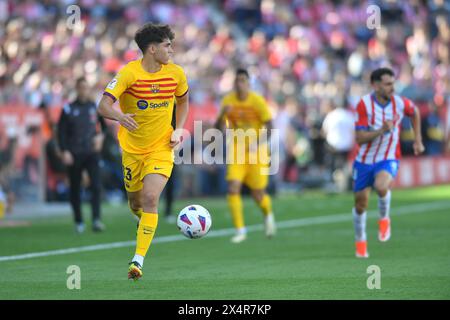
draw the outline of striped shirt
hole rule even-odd
[[[362,144],[360,146],[359,152],[356,158],[356,161],[367,164],[373,164],[385,160],[395,160],[400,158],[401,154],[399,139],[400,135],[400,124],[404,115],[410,116],[414,116],[414,104],[407,98],[396,95],[392,95],[390,101],[384,105],[381,104],[377,101],[374,93],[363,96],[357,106],[357,120],[355,124],[355,129],[372,131],[380,129],[385,121],[390,120],[394,122],[394,126],[392,130],[381,135],[370,142]]]
[[[119,98],[121,112],[135,114],[134,119],[140,127],[136,131],[130,131],[119,125],[118,138],[121,148],[129,153],[138,154],[146,154],[152,151],[171,150],[170,139],[173,129],[171,125],[174,107],[175,99],[184,96],[188,91],[187,79],[183,69],[174,63],[162,64],[159,71],[152,73],[146,71],[142,66],[142,59],[130,62],[122,68],[106,87],[104,94],[110,97],[114,101]]]

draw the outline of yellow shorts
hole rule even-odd
[[[143,187],[143,180],[146,175],[151,174],[160,174],[169,178],[173,169],[174,155],[172,150],[164,150],[147,153],[149,154],[134,154],[123,151],[122,156],[122,164],[124,176],[124,181],[126,192],[135,192],[141,190]]]
[[[270,166],[269,164],[270,158],[269,151],[266,145],[260,145],[256,152],[242,152],[242,149],[239,149],[237,145],[233,145],[234,150],[232,154],[228,154],[227,163],[228,161],[226,179],[227,181],[236,180],[246,184],[251,189],[255,190],[264,189],[267,187],[269,179],[268,175]]]
[[[5,203],[0,200],[0,220],[4,217],[5,213],[6,207]]]
[[[250,189],[257,190],[266,188],[268,184],[268,174],[264,174],[264,169],[268,170],[269,166],[266,164],[228,164],[227,167],[226,181],[236,180],[242,182],[247,185]]]

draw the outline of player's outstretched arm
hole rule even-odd
[[[271,137],[272,130],[273,128],[273,124],[271,119],[264,124],[264,126],[267,131],[267,135],[260,137],[260,142],[265,143],[269,141],[270,141]]]
[[[414,155],[418,155],[424,152],[425,148],[422,141],[421,128],[421,119],[419,109],[416,107],[414,107],[414,114],[410,117],[412,121],[413,130],[415,135],[415,139],[413,145]]]
[[[183,129],[189,110],[189,93],[187,93],[181,97],[176,97],[176,102],[177,106],[176,111],[176,129]]]
[[[227,112],[228,112],[229,108],[230,107],[226,106],[222,108],[216,121],[214,124],[214,128],[221,130],[223,130],[224,123],[224,119]]]
[[[133,118],[136,114],[124,114],[117,110],[113,108],[114,100],[108,96],[103,95],[98,107],[98,113],[105,118],[118,121],[120,124],[128,130],[132,131],[137,130],[138,126],[136,122]]]
[[[388,131],[392,130],[393,126],[394,126],[393,121],[388,120],[384,122],[382,127],[380,129],[372,131],[356,130],[356,140],[359,145],[371,142],[372,141],[381,135]]]

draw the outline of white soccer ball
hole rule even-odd
[[[187,238],[194,239],[200,238],[206,235],[210,229],[212,222],[210,214],[207,209],[199,205],[189,205],[180,211],[177,220],[177,226],[181,233],[187,237]]]

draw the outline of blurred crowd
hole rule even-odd
[[[421,108],[425,144],[429,155],[442,154],[448,150],[450,94],[450,2],[445,0],[384,0],[380,1],[332,0],[177,0],[171,1],[79,0],[81,21],[76,22],[77,11],[69,0],[20,1],[0,0],[0,113],[3,105],[23,105],[37,109],[44,106],[49,109],[57,108],[74,98],[74,85],[77,78],[84,76],[93,88],[94,99],[99,99],[104,88],[117,71],[127,62],[140,56],[133,39],[135,31],[144,23],[150,21],[170,24],[176,33],[174,61],[184,67],[189,79],[192,114],[214,115],[218,109],[221,97],[233,87],[234,70],[238,67],[247,67],[251,75],[252,87],[268,99],[274,115],[275,127],[281,131],[283,169],[280,179],[284,182],[310,181],[312,185],[330,177],[332,169],[343,166],[354,150],[353,142],[336,149],[327,137],[333,137],[332,126],[322,127],[326,117],[351,118],[359,98],[370,91],[368,78],[370,70],[382,66],[390,66],[397,74],[396,91],[412,100]],[[402,147],[404,154],[411,154],[411,123],[403,122]],[[380,25],[368,29],[369,5],[377,5],[380,9]],[[213,115],[201,120],[213,122]],[[55,117],[49,117],[47,121],[55,123]],[[118,151],[110,150],[111,155],[118,155]],[[353,138],[344,132],[347,140]]]

